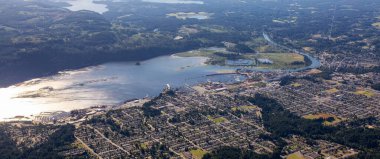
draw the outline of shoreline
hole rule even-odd
[[[42,78],[59,74],[60,72],[64,72],[76,70],[108,63],[117,62],[136,62],[149,60],[158,57],[168,55],[173,55],[179,52],[185,52],[200,48],[191,48],[189,49],[185,49],[169,50],[165,51],[159,50],[152,52],[139,56],[142,53],[138,51],[132,51],[128,53],[121,54],[107,55],[103,54],[89,55],[79,55],[75,56],[61,55],[64,60],[69,62],[69,64],[61,65],[61,64],[50,61],[50,59],[43,59],[47,63],[35,62],[31,62],[30,59],[21,59],[17,61],[12,62],[12,64],[4,64],[4,66],[0,66],[0,74],[2,75],[2,79],[0,81],[0,88],[5,88],[38,78]]]
[[[98,65],[90,65],[85,67],[81,67],[78,69],[67,69],[61,70],[51,74],[50,76],[57,75],[62,75],[75,73],[79,71],[84,71],[88,70],[92,68],[95,68],[102,64],[118,62],[124,63],[125,62],[133,63],[134,62],[140,62],[150,60],[152,59],[161,57],[166,56],[173,58],[187,58],[182,56],[178,56],[176,52],[171,54],[165,55],[155,56],[151,58],[147,58],[143,60],[134,60],[136,59],[131,60],[115,61],[105,62]],[[288,69],[282,70],[276,69],[270,70],[272,69],[262,69],[253,67],[248,69],[253,71],[264,72],[276,72],[280,71],[287,72],[296,72],[305,70],[310,69],[315,67],[315,65],[311,64],[311,65],[298,69]],[[38,116],[38,114],[30,114],[30,115],[23,116],[21,115],[17,115],[13,117],[0,119],[0,121],[8,120],[13,121],[19,121],[25,119],[31,119],[36,115]],[[235,71],[230,70],[226,71],[227,70],[222,70],[219,72],[217,72],[213,74],[205,75],[208,76],[214,76],[218,75],[235,74],[243,75],[245,74],[241,73]],[[38,79],[42,79],[50,77],[48,76],[44,76],[42,77],[34,78],[15,84],[9,86],[16,86],[26,84],[28,84],[28,82],[38,81]],[[207,65],[206,60],[202,61],[202,65]],[[85,109],[90,109],[93,107],[99,106],[95,104],[93,104],[95,105]],[[51,111],[54,112],[61,111],[63,110],[58,110],[56,111]],[[238,69],[238,68],[230,66],[231,68],[235,68]],[[202,57],[206,59],[209,57]],[[130,100],[127,98],[123,100]],[[70,111],[64,111],[67,112],[72,112]]]

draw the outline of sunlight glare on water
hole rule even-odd
[[[112,63],[101,65],[97,67],[91,67],[83,69],[71,71],[61,72],[57,75],[28,81],[6,88],[0,88],[0,118],[7,118],[21,115],[26,116],[48,111],[67,111],[101,105],[112,105],[120,103],[128,99],[135,98],[141,98],[147,95],[154,96],[161,92],[164,86],[169,83],[173,86],[181,86],[184,84],[193,84],[207,80],[204,75],[217,72],[221,68],[213,66],[204,65],[205,58],[184,58],[169,56],[164,56],[141,62],[141,65],[137,66],[134,62],[120,63]]]

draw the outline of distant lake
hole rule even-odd
[[[66,7],[66,8],[72,11],[87,10],[96,12],[100,14],[104,14],[103,13],[108,11],[107,5],[105,4],[94,3],[94,0],[68,0],[70,1],[65,1],[71,5],[72,6]]]
[[[178,19],[184,20],[189,19],[195,19],[202,20],[209,19],[213,14],[214,13],[200,12],[197,13],[193,12],[189,12],[187,13],[183,12],[179,12],[177,13],[171,13],[167,14],[167,17],[174,17]]]
[[[203,1],[199,1],[185,0],[141,0],[144,2],[159,3],[175,4],[204,4],[204,2]]]
[[[179,87],[187,84],[192,85],[201,82],[212,81],[233,82],[237,80],[244,80],[245,77],[237,75],[207,76],[208,75],[227,70],[234,70],[237,68],[205,65],[206,58],[198,57],[187,57],[163,56],[141,62],[141,65],[136,65],[136,62],[110,63],[78,70],[62,72],[58,75],[30,80],[7,88],[0,88],[0,119],[11,117],[18,115],[29,115],[47,111],[55,111],[59,110],[68,111],[75,109],[86,108],[97,105],[107,105],[120,103],[128,99],[137,98],[150,97],[158,95],[167,83],[174,87]]]

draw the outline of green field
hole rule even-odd
[[[341,119],[335,115],[323,113],[319,113],[321,114],[315,114],[307,115],[303,116],[303,118],[311,120],[321,119],[322,117],[322,119],[326,120],[326,121],[323,122],[324,125],[328,126],[335,125],[341,122],[343,120]],[[334,118],[334,120],[330,122],[325,119],[331,118],[330,117]]]
[[[207,116],[207,118],[215,123],[222,123],[228,121],[228,120],[223,117],[214,118],[210,116]]]
[[[286,157],[286,159],[304,159],[304,157],[300,152],[296,152],[296,153],[291,154]]]
[[[335,93],[339,91],[337,88],[333,88],[328,90],[324,91],[331,94],[334,93]]]
[[[216,51],[214,50],[198,49],[200,50],[194,50],[180,53],[174,54],[181,57],[212,57]]]
[[[294,87],[298,87],[302,86],[302,84],[295,82],[296,83],[292,83],[291,86]]]
[[[262,53],[260,54],[255,55],[255,58],[268,59],[274,62],[272,63],[274,64],[260,64],[257,66],[261,68],[276,69],[297,68],[305,66],[306,65],[292,65],[293,62],[297,62],[297,61],[301,62],[305,62],[304,56],[294,53]]]
[[[231,52],[226,51],[222,49],[218,50],[198,49],[200,50],[195,50],[176,54],[177,56],[184,57],[207,57],[209,58],[206,64],[213,65],[222,65],[222,66],[226,65],[226,60],[242,59],[251,60],[253,61],[253,64],[248,67],[255,67],[267,69],[291,69],[304,67],[306,65],[304,56],[299,54],[293,53],[264,53],[254,54],[250,53],[244,54],[239,54]],[[257,64],[256,61],[258,59],[267,59],[273,62],[272,64]],[[294,62],[299,62],[302,64],[294,64]]]
[[[374,93],[372,91],[366,90],[359,90],[357,91],[353,94],[362,95],[369,97],[369,98],[374,96]]]
[[[177,53],[176,55],[182,57],[207,57],[209,58],[206,63],[206,64],[213,65],[219,65],[224,66],[226,62],[225,61],[229,59],[248,59],[248,58],[239,54],[231,52],[229,52],[223,49],[200,49],[198,50],[194,50],[186,52],[181,53]]]
[[[148,149],[148,145],[146,143],[142,143],[141,142],[140,147],[145,150]]]
[[[208,152],[200,149],[194,149],[196,150],[191,150],[190,153],[191,153],[193,158],[196,159],[202,159],[203,157],[203,156]]]

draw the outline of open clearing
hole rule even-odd
[[[226,61],[228,56],[234,57],[237,59],[248,60],[252,60],[253,64],[249,66],[267,69],[293,69],[303,67],[306,65],[304,56],[296,53],[270,53],[248,54],[238,54],[229,52],[222,48],[216,49],[202,49],[185,52],[176,54],[177,56],[186,57],[209,57],[207,64],[218,65],[226,65]],[[256,59],[267,59],[274,63],[269,64],[259,63],[261,64],[256,64]],[[294,64],[297,63],[299,64]]]
[[[257,109],[257,106],[241,106],[239,107],[235,107],[231,108],[232,111],[236,111],[239,110],[244,111],[248,111],[253,109]]]
[[[289,64],[296,61],[304,61],[304,56],[300,55],[301,54],[291,53],[260,53],[262,54],[258,54],[258,58],[267,58],[274,61],[274,62],[276,61],[284,63],[288,63]]]
[[[174,54],[181,57],[209,57],[213,56],[216,51],[214,50],[201,49],[197,50],[194,50],[180,53]]]
[[[148,148],[148,147],[147,143],[141,143],[140,146],[142,149],[147,150]]]
[[[296,152],[292,154],[291,154],[286,157],[286,159],[304,159],[304,157],[300,152]]]
[[[191,153],[193,158],[198,159],[202,159],[203,157],[203,156],[208,152],[200,149],[195,149],[197,150],[191,150],[190,153]]]
[[[378,23],[373,23],[372,26],[378,29],[380,29],[380,22],[376,22]]]
[[[291,86],[294,87],[299,87],[303,85],[299,83],[298,83],[292,83]]]
[[[214,118],[210,116],[207,116],[209,120],[211,120],[215,123],[222,123],[227,121],[228,120],[223,117]]]
[[[342,121],[342,119],[341,119],[335,115],[323,113],[319,113],[321,114],[315,114],[307,115],[303,116],[303,118],[311,120],[321,119],[325,120],[327,120],[322,123],[325,125],[330,126],[335,125]],[[335,119],[332,121],[327,121],[328,117],[329,118],[331,117]]]
[[[308,72],[306,73],[310,75],[322,73],[322,71],[317,69],[312,69]]]
[[[374,93],[372,91],[366,90],[359,90],[354,93],[354,94],[358,95],[362,95],[366,96],[370,98],[370,97],[374,96]]]
[[[326,90],[326,92],[331,94],[334,93],[338,92],[339,90],[336,88],[331,88],[333,89]]]
[[[301,66],[297,65],[292,65],[293,62],[305,62],[304,56],[299,54],[293,53],[261,53],[254,56],[258,57],[256,58],[267,59],[273,61],[273,64],[260,64],[259,67],[273,69],[292,68],[296,68]],[[303,66],[305,65],[300,65]]]

